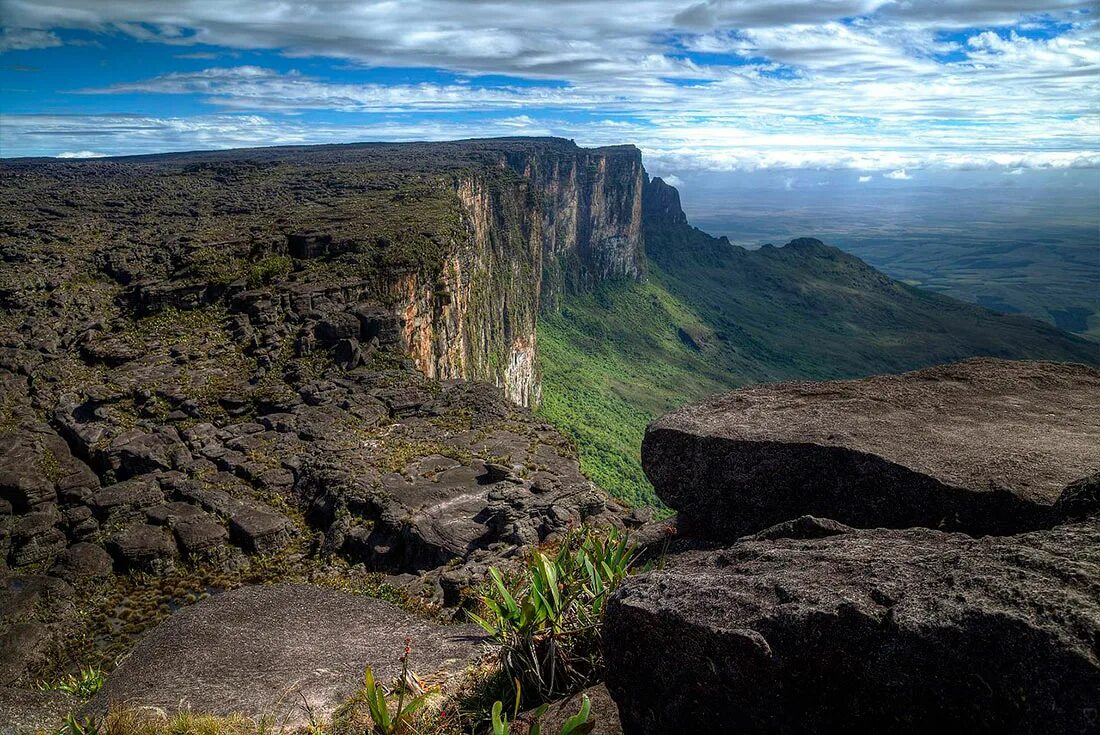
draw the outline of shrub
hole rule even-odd
[[[271,283],[280,277],[290,273],[293,269],[293,262],[290,257],[283,255],[270,255],[255,262],[249,267],[248,280],[249,286],[254,288]]]
[[[551,556],[538,549],[531,553],[523,581],[514,595],[496,568],[490,568],[491,591],[481,599],[487,611],[484,617],[470,612],[470,617],[489,633],[500,646],[500,662],[503,670],[544,701],[579,690],[598,679],[603,669],[600,629],[607,596],[627,574],[635,559],[634,549],[626,534],[613,529],[603,534],[587,530],[569,534],[555,555]]]

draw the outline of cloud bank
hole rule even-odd
[[[588,144],[633,141],[666,166],[719,170],[773,168],[853,168],[902,180],[923,167],[972,168],[1091,167],[1100,165],[1100,50],[1095,9],[1077,0],[948,0],[934,4],[867,0],[706,1],[690,5],[652,0],[598,3],[563,0],[523,4],[492,0],[365,3],[338,0],[257,5],[243,0],[106,0],[102,2],[6,0],[0,51],[62,53],[77,33],[109,45],[114,38],[172,47],[183,68],[134,70],[112,83],[64,90],[73,107],[65,116],[30,113],[3,116],[5,155],[93,148],[114,153],[290,142],[447,138],[502,134],[557,134]],[[195,115],[88,114],[81,106],[121,100],[177,98],[193,101],[204,109]],[[437,82],[413,82],[378,73],[390,68],[446,71]],[[263,52],[298,66],[238,62],[234,56]]]

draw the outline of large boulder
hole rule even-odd
[[[1012,533],[1046,527],[1062,518],[1053,504],[1067,485],[1100,469],[1100,372],[1082,365],[978,359],[899,375],[820,383],[789,383],[748,388],[688,406],[658,420],[648,428],[642,449],[644,469],[663,501],[679,511],[680,531],[728,541],[807,513],[857,527],[929,527],[973,533]]]
[[[177,612],[145,636],[107,680],[105,687],[88,705],[89,712],[102,712],[109,704],[158,707],[173,712],[180,708],[198,713],[270,715],[288,726],[307,724],[309,712],[325,718],[362,686],[365,667],[372,667],[377,681],[387,684],[399,674],[405,636],[412,639],[411,669],[419,675],[442,683],[474,662],[483,653],[485,637],[474,625],[441,625],[412,615],[387,602],[364,596],[304,585],[254,586],[216,595]]]
[[[857,732],[1084,733],[1100,728],[1100,521],[1089,521],[1016,536],[976,538],[926,529],[856,530],[823,539],[745,541],[721,551],[689,552],[673,558],[667,568],[628,579],[609,602],[604,631],[609,690],[619,705],[625,733],[794,733]]]

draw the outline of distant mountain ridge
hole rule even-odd
[[[539,333],[543,372],[543,412],[576,438],[586,470],[612,492],[635,501],[655,501],[637,459],[644,424],[679,405],[711,393],[752,383],[805,379],[830,379],[899,372],[976,356],[1100,364],[1100,347],[1095,343],[1028,317],[1002,314],[894,280],[854,256],[812,238],[798,238],[783,246],[748,250],[689,225],[675,188],[655,177],[644,186],[642,214],[648,277],[646,284],[603,283],[590,294],[575,294],[564,299],[560,313],[542,316]]]

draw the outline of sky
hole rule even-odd
[[[683,180],[698,172],[786,172],[780,180],[811,180],[788,172],[839,171],[858,184],[903,185],[937,173],[982,170],[1017,176],[1033,170],[1100,170],[1100,25],[1094,3],[1063,0],[748,0],[571,2],[287,0],[261,3],[231,0],[0,0],[0,155],[81,157],[265,145],[555,134],[588,146],[632,142],[642,149],[649,171]]]

